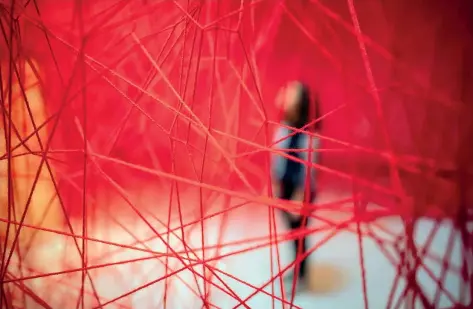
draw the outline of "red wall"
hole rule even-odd
[[[241,177],[217,147],[206,141],[206,131],[211,127],[212,134],[253,187],[262,187],[266,182],[268,153],[251,144],[268,144],[272,129],[265,120],[276,121],[278,113],[273,103],[275,92],[288,79],[302,79],[308,82],[320,96],[323,112],[328,114],[324,122],[323,164],[338,171],[354,173],[368,181],[373,181],[383,175],[388,176],[387,160],[392,152],[399,162],[413,170],[425,165],[444,169],[455,169],[465,146],[464,139],[470,131],[472,97],[468,69],[471,65],[471,5],[466,1],[400,1],[354,1],[361,34],[354,26],[347,0],[291,1],[285,7],[274,5],[274,1],[260,1],[250,5],[246,2],[240,13],[230,13],[240,7],[240,1],[207,2],[205,6],[191,5],[189,16],[203,25],[209,25],[204,33],[191,21],[169,28],[183,17],[187,1],[180,2],[181,9],[172,2],[124,1],[122,7],[111,1],[87,1],[81,17],[72,1],[50,1],[40,2],[42,21],[31,7],[23,20],[28,36],[24,43],[26,52],[41,60],[47,68],[45,92],[52,113],[59,111],[62,104],[68,102],[62,113],[57,137],[53,141],[57,147],[82,148],[83,144],[74,121],[75,116],[87,130],[88,140],[97,153],[197,180],[225,187],[244,186]],[[458,195],[450,182],[434,180],[434,184],[413,172],[402,172],[403,186],[412,197],[421,192],[424,197],[435,188],[450,192],[432,200],[422,199],[425,204],[443,203]],[[156,73],[153,62],[157,63],[169,82],[176,88],[203,127],[181,119],[169,134],[176,113],[154,99],[159,98],[189,117],[165,79],[155,79],[146,87],[155,97],[140,94],[147,76]],[[118,181],[149,178],[145,173],[107,162],[101,159],[99,164]],[[65,169],[70,173],[82,170],[81,155],[67,154]],[[133,101],[137,103],[112,150],[113,132],[117,132]],[[86,34],[85,58],[78,53],[82,32]],[[386,190],[401,194],[395,183],[382,182]],[[361,55],[360,38],[366,48],[368,63]],[[37,25],[47,26],[49,43]],[[90,171],[90,181],[101,178]],[[84,80],[89,80],[86,92],[82,92]],[[376,87],[375,96],[370,79],[371,73]],[[143,47],[132,38],[133,30]],[[352,145],[367,149],[357,151]],[[171,147],[170,135],[176,139]],[[84,101],[87,106],[84,119]]]

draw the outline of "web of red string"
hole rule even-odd
[[[67,162],[82,174],[82,183],[76,182],[77,192],[70,202],[73,206],[65,214],[67,222],[72,222],[71,211],[86,217],[110,216],[111,207],[96,213],[90,207],[101,191],[110,190],[126,201],[125,206],[167,246],[166,252],[156,252],[130,230],[129,235],[136,243],[125,245],[89,235],[87,224],[75,230],[70,223],[64,232],[26,225],[20,220],[1,219],[19,227],[17,233],[27,228],[75,239],[75,246],[81,258],[82,267],[51,273],[30,273],[18,276],[8,269],[14,250],[2,252],[2,306],[13,291],[13,287],[35,300],[38,306],[52,308],[49,304],[23,283],[33,279],[75,273],[82,273],[76,306],[80,306],[85,294],[90,292],[97,308],[116,303],[155,283],[177,277],[183,269],[192,270],[196,283],[199,277],[206,282],[203,289],[188,288],[200,299],[204,308],[219,308],[218,304],[211,304],[210,285],[235,298],[240,306],[247,307],[246,301],[274,282],[280,280],[284,269],[272,269],[272,278],[264,286],[254,287],[254,293],[243,299],[221,281],[217,283],[205,274],[219,278],[225,275],[245,284],[242,280],[216,267],[214,262],[227,256],[218,253],[222,248],[243,243],[259,243],[250,249],[278,246],[280,242],[321,231],[312,229],[290,234],[282,234],[276,230],[274,209],[300,208],[272,199],[262,184],[268,181],[268,164],[252,156],[276,152],[269,141],[275,120],[275,109],[262,99],[260,74],[253,52],[263,43],[245,44],[244,37],[255,21],[248,18],[263,1],[242,2],[232,10],[215,5],[174,1],[164,6],[168,14],[158,14],[162,1],[137,4],[131,1],[103,2],[100,9],[85,20],[81,13],[79,1],[66,4],[73,13],[72,21],[78,35],[66,37],[61,28],[70,17],[61,17],[61,4],[48,21],[42,20],[38,5],[33,1],[26,5],[22,3],[3,4],[2,30],[13,29],[20,41],[18,19],[9,15],[12,6],[17,14],[39,29],[45,36],[43,53],[48,49],[53,60],[49,62],[57,76],[50,76],[40,82],[46,88],[56,80],[58,96],[64,96],[49,123],[59,122],[68,105],[73,105],[71,123],[80,136],[77,149],[63,151],[47,146],[39,151],[51,174],[55,153],[71,159]],[[467,283],[467,263],[455,271],[449,263],[449,251],[443,256],[434,256],[429,247],[440,226],[432,229],[423,247],[413,243],[412,235],[416,218],[405,218],[405,236],[393,235],[394,241],[381,240],[374,232],[360,228],[363,221],[382,228],[375,218],[404,213],[403,207],[369,209],[365,207],[367,197],[361,200],[355,192],[351,198],[322,205],[312,205],[316,211],[311,214],[314,219],[323,220],[333,235],[339,230],[346,229],[359,234],[359,251],[363,252],[362,237],[372,237],[389,259],[387,248],[395,249],[398,258],[391,260],[398,273],[391,289],[395,290],[402,276],[409,282],[400,297],[386,300],[387,308],[398,308],[409,295],[421,300],[425,308],[436,308],[442,293],[455,305],[460,303],[444,288],[445,273],[453,271]],[[200,246],[191,246],[186,238],[196,228],[205,236],[204,220],[218,216],[223,217],[235,209],[250,202],[268,207],[269,237],[206,245],[203,236]],[[106,299],[94,289],[92,270],[160,258],[167,274],[114,299]],[[381,151],[335,139],[322,134],[318,137],[365,152],[389,158],[391,185],[390,189],[373,182],[317,164],[310,167],[352,181],[373,191],[396,196],[396,204],[410,204],[399,184],[398,162],[403,159],[391,150],[390,134],[380,125],[380,135],[387,150]],[[377,46],[362,32],[354,1],[347,0],[351,25],[319,1],[310,1],[322,13],[347,27],[356,38],[374,110],[381,124],[385,122],[381,100],[366,45]],[[126,183],[127,175],[139,175],[160,187],[169,196],[168,217],[164,219],[131,201],[127,192],[119,183]],[[120,248],[148,253],[147,257],[94,265],[85,254],[89,242],[109,247],[111,256]],[[285,14],[294,22],[312,43],[317,44],[317,39],[304,26],[304,17],[298,17],[282,3],[271,5],[277,7],[268,23]],[[425,268],[437,285],[435,296],[431,301],[416,282],[415,275],[419,268]],[[182,185],[186,188],[197,188],[199,192],[192,207],[181,205]],[[354,214],[347,220],[340,223],[318,214],[321,210],[335,210]],[[423,262],[428,257],[443,265],[442,274],[437,279]],[[211,206],[217,195],[244,201],[235,206],[225,198],[220,208]],[[64,54],[75,54],[76,63],[63,70]],[[99,54],[85,48],[86,44],[103,44]],[[183,249],[176,250],[170,242],[170,235],[182,243]],[[180,269],[172,269],[167,265],[172,257],[181,263]],[[363,278],[367,267],[360,252],[360,274]],[[171,228],[171,215],[177,213],[179,225]],[[279,31],[276,23],[267,28],[265,35]],[[57,178],[74,178],[57,168]],[[323,46],[319,46],[328,59],[338,62]],[[152,42],[158,36],[164,43],[162,49]],[[25,6],[38,8],[36,14],[26,13]],[[325,111],[323,118],[330,118],[337,110]],[[166,308],[167,289],[159,303]],[[98,191],[93,188],[97,179],[101,179],[102,185]],[[205,258],[205,251],[216,250],[212,258]],[[85,94],[98,80],[102,80],[100,86]],[[326,238],[309,251],[315,254]],[[153,18],[159,19],[159,29],[152,27]],[[158,153],[163,147],[167,148],[168,157]],[[218,28],[219,35],[203,37]],[[237,82],[223,75],[233,72]],[[88,280],[93,288],[88,292],[84,289]],[[3,106],[7,111],[8,99],[4,95]],[[203,23],[205,13],[214,18]],[[99,39],[92,39],[94,32],[101,32]],[[421,158],[410,157],[411,162],[422,162]],[[219,229],[224,230],[226,220],[222,219]],[[53,26],[51,22],[54,18],[62,21]],[[249,249],[231,252],[236,256]],[[157,138],[153,145],[146,136]],[[251,102],[241,110],[242,101]],[[10,41],[10,50],[19,48]],[[115,19],[123,10],[129,13]],[[230,49],[239,50],[229,57]],[[55,278],[56,284],[68,284]],[[146,69],[148,73],[143,83],[143,73]],[[289,305],[292,299],[281,299]],[[182,69],[173,69],[178,62]],[[368,294],[364,283],[362,293]],[[120,302],[121,307],[128,307],[127,303]],[[298,256],[291,266],[303,257]],[[351,202],[353,207],[342,207]],[[255,128],[250,134],[247,127]]]

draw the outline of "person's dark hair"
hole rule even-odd
[[[299,104],[299,120],[294,127],[298,128],[302,128],[312,121],[321,117],[320,110],[320,105],[318,97],[316,96],[313,97],[310,92],[310,90],[308,86],[302,83],[301,94]],[[314,124],[306,128],[308,130],[313,130],[318,131],[322,128],[322,124],[321,120],[317,120]]]

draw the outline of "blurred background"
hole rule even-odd
[[[472,90],[473,46],[473,2],[466,0],[435,1],[407,0],[380,1],[376,0],[213,1],[47,0],[0,0],[2,103],[1,203],[6,244],[16,239],[7,222],[19,222],[24,209],[30,208],[22,221],[36,227],[40,216],[51,217],[50,221],[42,219],[43,228],[70,229],[71,221],[98,222],[110,215],[123,212],[141,221],[150,214],[166,218],[179,203],[181,194],[186,196],[182,212],[201,219],[215,204],[215,199],[236,198],[258,203],[267,194],[271,140],[281,114],[274,101],[277,90],[289,80],[303,79],[320,98],[323,122],[319,183],[322,190],[346,192],[359,202],[358,210],[367,213],[366,205],[374,205],[386,215],[414,221],[421,217],[451,218],[455,228],[462,231],[464,248],[472,248],[472,231],[467,229],[473,198],[473,94]],[[35,176],[44,174],[47,179],[42,189],[35,189]],[[87,229],[83,225],[76,232],[84,236]],[[51,193],[51,197],[43,197],[39,191]]]

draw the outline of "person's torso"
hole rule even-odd
[[[281,154],[275,154],[273,161],[273,172],[280,181],[286,182],[290,182],[294,184],[299,184],[303,182],[304,172],[304,168],[311,162],[317,162],[317,152],[313,150],[318,147],[319,140],[315,137],[311,136],[305,132],[296,132],[286,127],[281,126],[276,133],[274,142],[274,146],[277,150],[282,151],[291,159]]]

